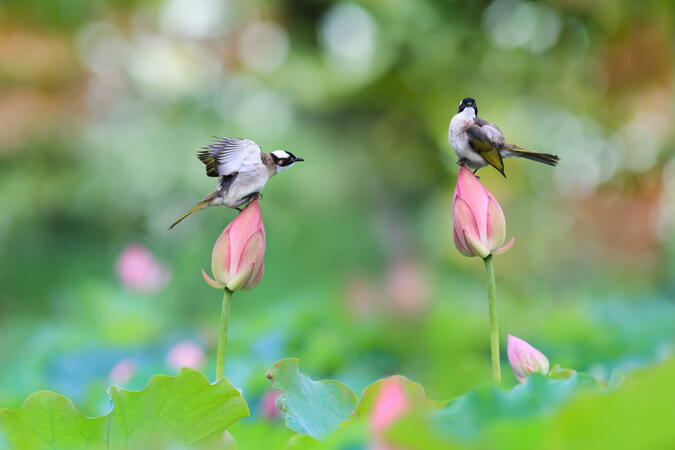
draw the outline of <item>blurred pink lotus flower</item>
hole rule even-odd
[[[499,204],[488,190],[483,186],[475,175],[467,167],[463,166],[460,169],[453,199],[453,214],[454,242],[458,250],[465,256],[479,256],[484,259],[491,254],[499,254],[508,250],[514,242],[514,237],[505,246],[506,227],[504,214]]]
[[[345,293],[346,305],[349,313],[360,318],[366,318],[375,314],[379,297],[377,287],[373,281],[364,277],[357,277],[348,281]]]
[[[384,380],[379,392],[378,393],[373,407],[370,425],[374,440],[373,446],[373,450],[396,450],[396,448],[385,442],[383,436],[387,429],[410,409],[410,403],[402,386],[394,377]]]
[[[200,345],[190,340],[183,340],[175,344],[169,351],[166,357],[166,362],[167,366],[175,370],[179,370],[183,367],[198,369],[202,367],[206,361],[206,357],[204,352]]]
[[[213,279],[202,269],[202,275],[205,281],[212,287],[221,289],[226,288],[233,292],[239,289],[252,289],[258,284],[262,277],[264,270],[264,256],[266,244],[265,232],[258,199],[255,199],[226,227],[217,240],[212,250],[212,267]]]
[[[508,334],[508,347],[507,351],[510,364],[516,377],[520,383],[524,383],[528,375],[532,373],[539,373],[547,375],[549,371],[549,362],[545,355],[525,341],[514,336]]]
[[[145,293],[155,293],[162,289],[169,282],[169,272],[167,268],[159,262],[147,248],[139,244],[131,244],[124,248],[117,260],[116,270],[119,280],[128,288],[135,291]]]
[[[136,371],[137,367],[135,361],[131,359],[123,359],[116,363],[113,367],[110,372],[108,377],[110,382],[113,384],[124,385],[132,378]]]
[[[264,418],[272,421],[278,419],[280,416],[280,412],[276,405],[276,401],[282,391],[274,390],[267,390],[264,394],[261,400],[261,414]]]
[[[398,258],[388,272],[385,286],[386,292],[386,296],[389,301],[389,305],[394,312],[406,317],[412,317],[424,311],[428,305],[429,301],[429,292],[422,268],[419,264],[408,258]]]

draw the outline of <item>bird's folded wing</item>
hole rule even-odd
[[[504,176],[504,165],[499,150],[500,145],[489,138],[487,134],[479,126],[473,125],[466,130],[469,138],[468,142],[472,149],[477,153],[489,164],[497,169]]]
[[[241,171],[243,167],[261,162],[261,149],[258,144],[248,139],[228,138],[226,137],[208,145],[204,151],[198,153],[198,158],[206,165],[207,175],[213,177],[230,175],[237,172]]]
[[[496,145],[499,147],[503,146],[505,144],[505,140],[503,134],[499,128],[495,125],[487,121],[477,117],[474,118],[474,123],[485,136]]]

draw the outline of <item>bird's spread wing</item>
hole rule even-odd
[[[504,144],[504,138],[501,132],[497,127],[490,123],[477,118],[474,124],[467,129],[468,138],[468,142],[472,149],[478,153],[487,163],[494,167],[505,177],[503,160],[499,150]]]
[[[226,137],[208,145],[205,150],[198,153],[198,157],[206,166],[207,175],[211,177],[226,176],[241,171],[243,167],[261,162],[261,147],[253,141],[247,139],[229,138]]]

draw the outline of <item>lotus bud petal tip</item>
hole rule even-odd
[[[513,243],[513,238],[505,246],[506,228],[505,218],[500,205],[488,190],[483,186],[475,175],[467,167],[463,166],[460,169],[453,197],[453,239],[456,247],[464,256],[479,256],[484,259],[491,254],[498,254],[507,251]]]
[[[546,356],[538,350],[525,341],[512,335],[508,335],[507,340],[507,351],[509,362],[513,370],[516,377],[520,383],[524,383],[530,373],[539,373],[547,375],[549,371],[549,362]]]
[[[202,270],[202,276],[209,286],[217,288],[227,288],[233,291],[241,289],[251,289],[259,283],[264,269],[264,256],[266,245],[265,231],[258,199],[255,199],[247,205],[225,229],[220,235],[214,245],[212,255],[212,279]]]

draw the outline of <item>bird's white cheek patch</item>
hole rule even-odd
[[[277,170],[276,173],[279,173],[286,170],[294,165],[296,163],[291,163],[291,164],[284,166],[277,166]]]

